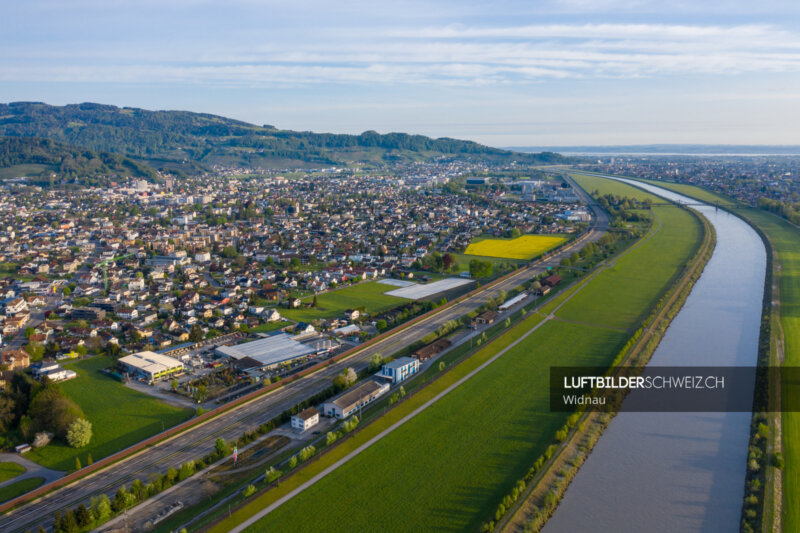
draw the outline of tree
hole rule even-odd
[[[44,346],[38,341],[34,341],[29,343],[24,347],[25,351],[29,354],[31,361],[37,361],[41,360],[44,354],[45,350]]]
[[[333,383],[336,388],[340,390],[344,390],[353,384],[357,379],[357,375],[355,371],[352,367],[349,367],[340,374],[334,378]]]
[[[228,455],[229,451],[229,447],[225,440],[221,438],[217,438],[215,445],[215,451],[218,457],[222,458]]]
[[[444,361],[440,361],[439,365],[438,366],[439,371],[443,371],[445,367],[445,365]]]
[[[77,524],[81,529],[85,528],[91,524],[93,520],[91,514],[84,504],[80,504],[77,509],[75,513]]]
[[[469,271],[471,276],[476,279],[485,278],[491,276],[493,270],[493,266],[491,262],[474,259],[469,262]]]
[[[227,246],[225,247],[224,247],[221,253],[222,257],[230,259],[235,257],[239,254],[234,246]]]
[[[192,327],[189,334],[189,341],[195,343],[200,342],[204,337],[204,333],[200,325],[196,323]]]
[[[383,319],[381,319],[376,322],[376,328],[381,332],[385,331],[388,327],[387,321]]]
[[[62,292],[63,296],[68,297],[71,295],[72,291],[70,287],[69,286],[65,286],[64,288],[63,286]]]
[[[292,469],[296,467],[298,461],[296,455],[294,455],[289,459],[288,464],[289,469]]]
[[[250,484],[243,490],[243,496],[246,498],[250,496],[256,492],[256,489],[254,485]]]
[[[376,353],[371,356],[369,363],[369,372],[374,372],[380,369],[383,363],[383,359],[381,353]]]
[[[172,379],[170,384],[171,386],[172,391],[176,391],[179,385],[179,383],[176,379]]]
[[[282,471],[274,469],[274,466],[270,466],[265,473],[265,480],[269,483],[273,482],[280,477]]]
[[[90,443],[92,436],[92,426],[90,422],[84,418],[78,418],[70,425],[67,431],[66,439],[69,445],[75,448],[82,448]]]
[[[101,494],[100,497],[93,501],[92,507],[92,511],[97,523],[102,523],[108,520],[111,516],[112,511],[111,502],[106,494]]]
[[[78,456],[76,456],[75,459],[75,466],[74,468],[76,472],[82,468],[81,462]]]
[[[51,431],[60,438],[66,440],[67,431],[74,421],[80,418],[86,418],[82,411],[72,400],[67,397],[54,385],[48,385],[39,391],[31,402],[28,413],[39,428]]]

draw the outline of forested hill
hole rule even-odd
[[[158,176],[153,169],[142,163],[121,155],[68,146],[48,139],[30,138],[0,137],[0,177],[27,176],[31,183],[48,184],[77,181],[83,184],[94,184],[105,183],[108,178],[133,176],[154,180]]]
[[[259,126],[214,115],[179,111],[153,111],[89,103],[59,106],[28,102],[0,104],[0,136],[48,138],[65,144],[100,151],[120,154],[146,162],[156,168],[178,168],[189,172],[207,168],[215,164],[256,168],[275,168],[331,165],[358,162],[385,162],[423,160],[444,156],[457,156],[480,159],[517,161],[531,164],[564,162],[566,158],[554,153],[522,154],[484,146],[473,142],[446,138],[434,139],[424,136],[399,133],[381,134],[371,131],[356,135],[317,133],[280,130],[268,125]]]

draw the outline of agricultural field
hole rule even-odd
[[[800,229],[778,216],[756,208],[738,208],[733,212],[742,216],[761,229],[769,238],[780,264],[780,269],[777,273],[780,292],[780,307],[773,308],[778,314],[784,342],[784,366],[800,366]],[[800,531],[800,508],[793,503],[800,500],[800,412],[783,412],[782,417],[782,436],[784,461],[783,478],[783,531]],[[694,186],[656,181],[648,181],[656,185],[712,203],[731,204],[730,200],[709,191]],[[796,406],[796,398],[800,397],[800,384],[783,382],[782,387],[782,401],[787,405],[792,401]]]
[[[248,531],[290,530],[295,531],[331,530],[336,531],[367,530],[397,531],[414,529],[455,531],[475,530],[494,513],[497,504],[551,442],[555,431],[565,423],[567,413],[550,413],[549,408],[547,367],[554,365],[605,365],[611,362],[630,335],[617,329],[621,322],[609,314],[595,318],[595,325],[577,324],[557,319],[547,322],[497,360],[404,425],[252,526]],[[442,389],[454,381],[449,375],[469,371],[540,323],[543,317],[533,315],[419,393],[383,418],[397,419],[431,397],[430,389]],[[315,463],[259,498],[213,529],[221,531],[254,512],[356,447],[362,435],[342,444],[347,450],[335,449]],[[603,305],[618,308],[632,305],[642,307],[626,317],[623,329],[631,329],[653,299],[630,299],[630,293],[661,292],[675,272],[666,272],[658,286],[636,279],[606,296]],[[637,260],[652,254],[660,258],[676,251],[665,245],[672,235],[661,228],[649,240],[629,253],[630,260],[617,265],[622,274],[637,267]],[[691,216],[676,219],[679,231],[691,243],[696,220]],[[598,294],[581,290],[570,300],[577,305],[597,305]],[[599,277],[589,282],[586,287],[613,282]],[[687,245],[681,265],[694,253],[694,248]],[[385,427],[392,422],[380,418],[375,424]],[[366,427],[364,439],[374,434],[372,426]],[[364,498],[379,493],[381,498]],[[313,507],[314,513],[301,511]],[[415,509],[398,513],[397,509]]]
[[[368,313],[374,313],[384,311],[410,301],[404,298],[390,296],[383,293],[397,288],[374,281],[370,281],[330,291],[317,295],[317,307],[292,309],[277,309],[283,316],[291,320],[299,322],[307,322],[316,319],[327,319],[341,317],[346,309],[360,309]],[[304,304],[313,302],[313,295],[301,299]]]
[[[42,449],[35,449],[27,453],[25,457],[45,466],[57,470],[72,470],[75,466],[75,456],[86,466],[88,453],[95,461],[127,447],[191,417],[195,413],[190,409],[182,409],[167,404],[157,399],[129,388],[98,371],[111,363],[110,357],[100,356],[64,365],[64,367],[76,371],[79,377],[61,384],[62,390],[79,405],[92,425],[93,437],[88,447],[77,450],[57,440]]]
[[[465,251],[463,255],[491,257],[508,259],[529,260],[542,254],[554,248],[567,241],[567,237],[555,235],[524,235],[513,239],[486,238],[472,242]]]

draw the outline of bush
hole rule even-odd
[[[84,418],[78,418],[70,425],[67,431],[66,439],[69,445],[75,448],[81,448],[88,445],[92,437],[92,426],[90,422]]]
[[[249,497],[255,493],[256,489],[254,485],[250,484],[243,491],[243,495],[245,498]]]

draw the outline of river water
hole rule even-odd
[[[618,532],[736,532],[739,528],[749,434],[750,413],[621,413],[613,419],[567,490],[561,503],[544,529],[545,533]],[[715,227],[718,236],[715,251],[684,305],[672,322],[649,364],[655,366],[753,366],[756,362],[766,258],[765,248],[755,231],[739,218],[708,205],[696,207]],[[668,199],[694,204],[698,201],[661,188],[622,179]]]

